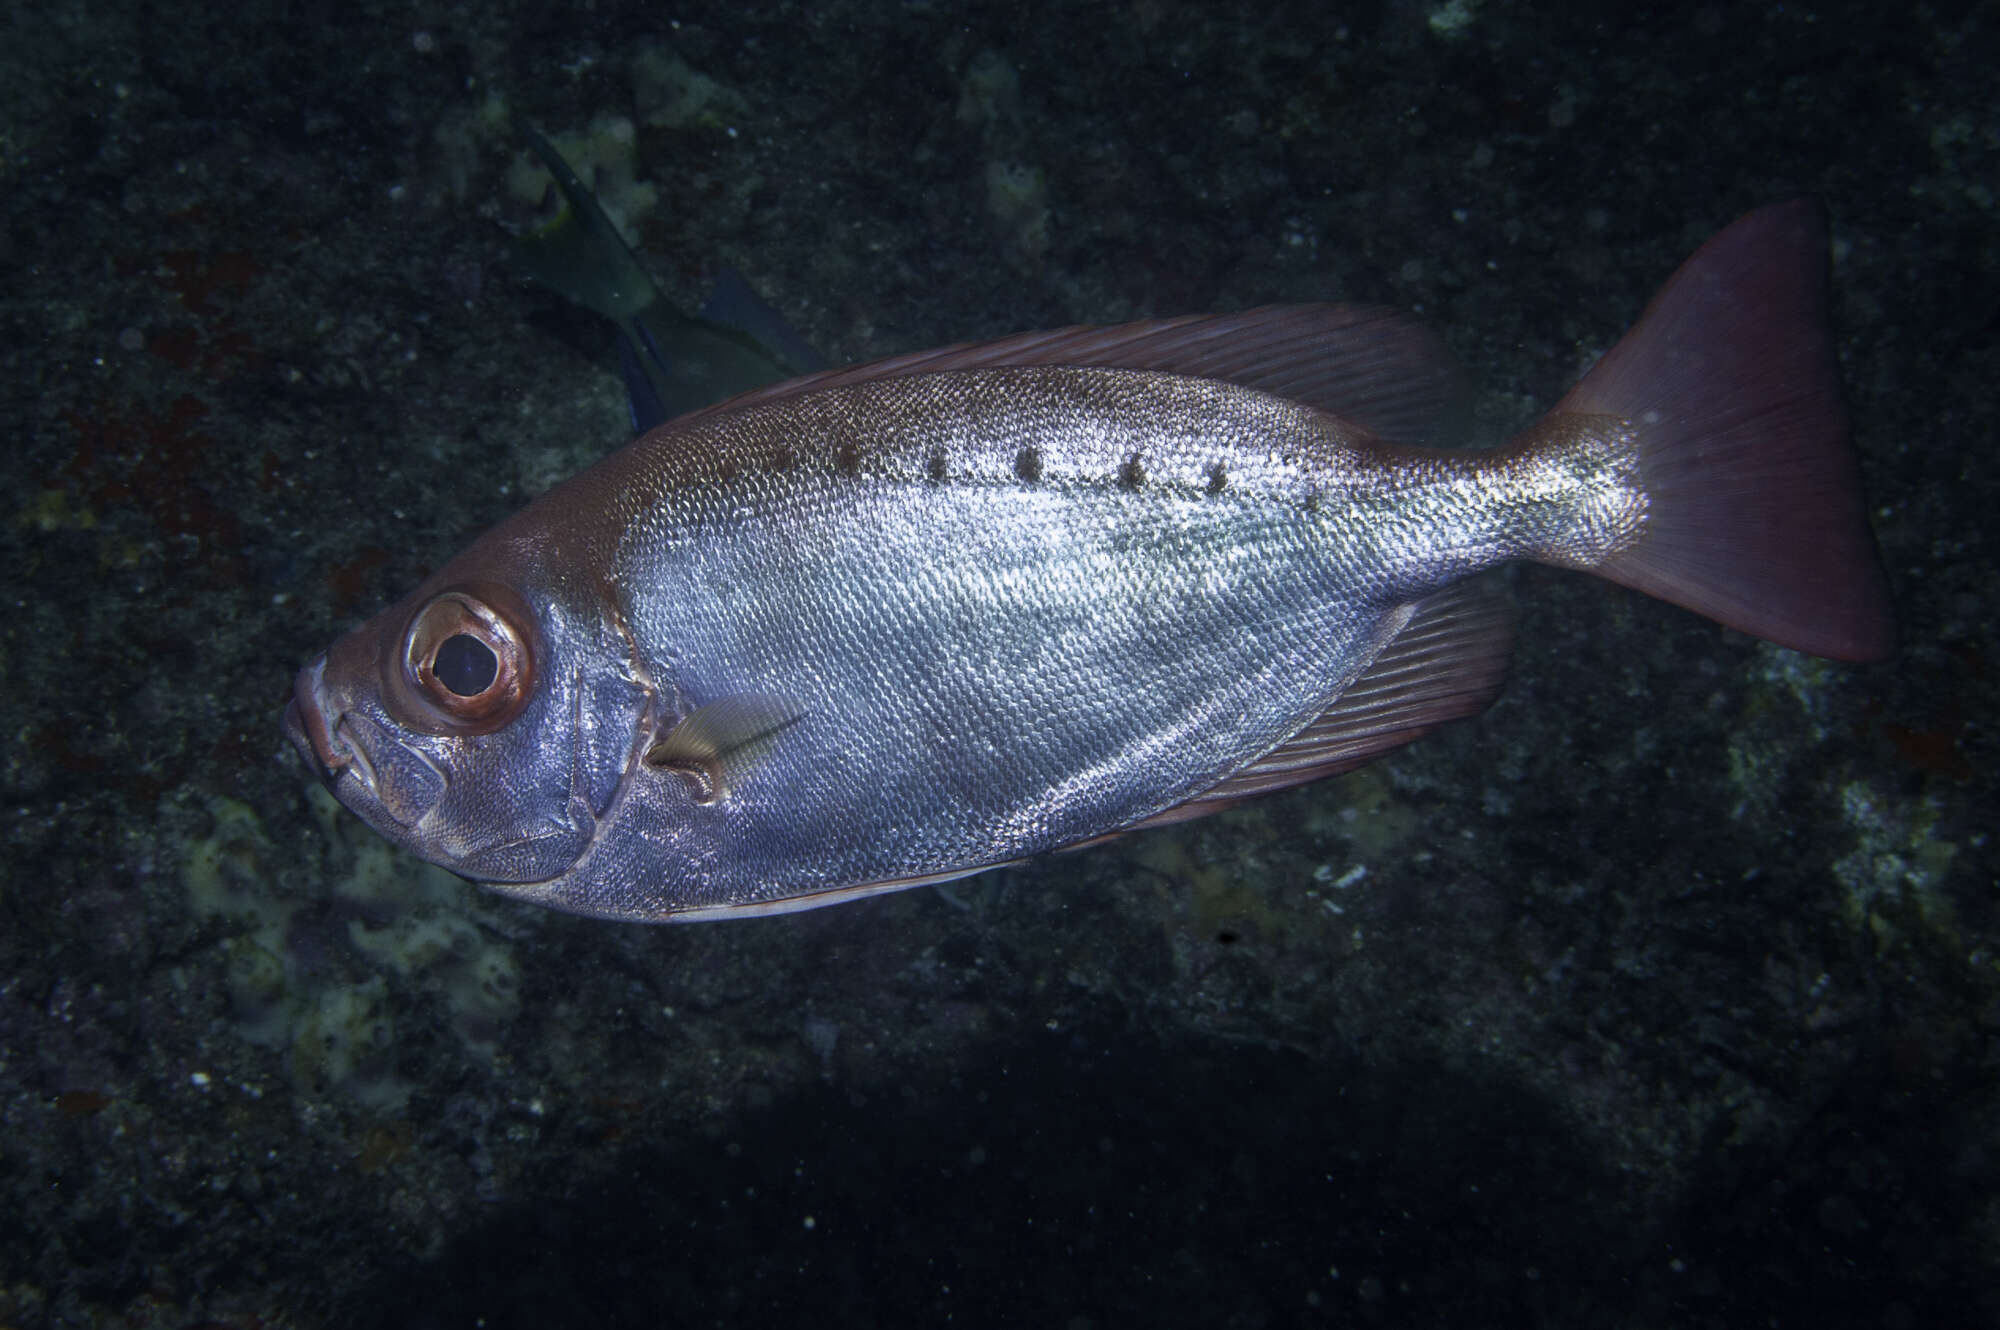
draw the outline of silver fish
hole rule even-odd
[[[1711,241],[1671,279],[1640,322],[1541,422],[1485,454],[1424,448],[1453,394],[1443,350],[1411,322],[1379,311],[1315,305],[1036,334],[832,371],[757,391],[673,421],[538,499],[299,673],[285,725],[295,745],[347,806],[396,844],[502,893],[584,915],[652,921],[777,913],[935,881],[1210,810],[1349,767],[1486,705],[1501,685],[1509,618],[1474,573],[1517,558],[1585,570],[1805,652],[1866,661],[1893,650],[1890,599],[1859,497],[1824,317],[1826,238],[1818,208],[1798,201],[1753,212]]]

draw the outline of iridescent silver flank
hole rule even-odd
[[[957,372],[860,384],[694,421],[672,447],[635,448],[608,489],[629,514],[608,577],[639,650],[635,666],[666,724],[720,698],[743,694],[787,696],[802,716],[732,798],[703,805],[680,775],[636,768],[583,858],[559,880],[501,888],[584,912],[661,914],[795,900],[1013,860],[1139,821],[1190,799],[1296,732],[1343,691],[1401,621],[1400,608],[1486,566],[1531,555],[1582,565],[1632,539],[1644,511],[1616,422],[1581,422],[1557,450],[1484,455],[1387,451],[1313,408],[1221,382],[1134,371],[1032,367]]]

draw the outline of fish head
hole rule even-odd
[[[544,541],[508,539],[498,531],[483,539],[400,602],[349,633],[298,673],[284,723],[291,741],[340,802],[389,840],[448,870],[488,884],[531,883],[560,877],[587,852],[651,735],[653,697],[609,602],[593,578],[556,575],[563,559]]]

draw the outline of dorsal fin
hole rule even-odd
[[[1360,426],[1387,442],[1412,445],[1447,443],[1464,410],[1465,391],[1459,371],[1441,341],[1422,324],[1396,311],[1364,306],[1309,304],[1101,326],[1082,325],[916,352],[823,372],[756,389],[690,414],[684,420],[835,387],[925,373],[1028,365],[1136,369],[1224,380],[1315,406]]]
[[[1195,798],[1138,823],[1128,830],[1179,822],[1220,810],[1245,798],[1350,770],[1416,739],[1445,722],[1478,714],[1492,702],[1502,686],[1512,643],[1512,618],[1505,596],[1488,580],[1462,582],[1416,603],[1406,624],[1329,708],[1280,745]]]

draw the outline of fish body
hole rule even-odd
[[[577,913],[644,921],[771,913],[929,882],[1189,816],[1350,766],[1489,702],[1505,671],[1509,617],[1474,574],[1517,558],[1593,571],[1805,650],[1868,659],[1890,650],[1889,604],[1855,488],[1821,312],[1825,242],[1816,210],[1799,203],[1753,213],[1689,262],[1634,331],[1547,417],[1504,448],[1480,454],[1422,447],[1448,413],[1450,372],[1433,340],[1397,315],[1328,305],[1032,335],[818,374],[680,418],[543,496],[300,673],[286,726],[344,803],[394,841],[501,892]]]

